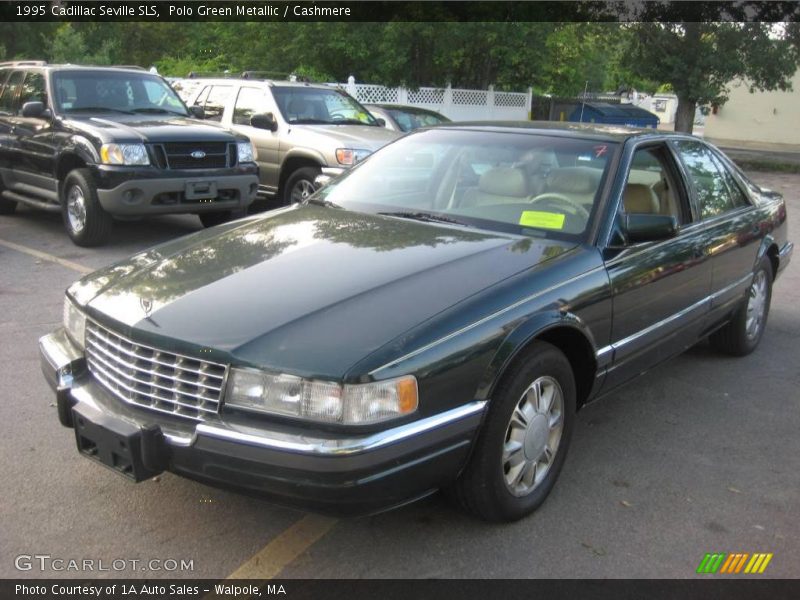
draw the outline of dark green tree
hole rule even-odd
[[[695,112],[697,105],[713,105],[720,106],[726,102],[731,84],[738,79],[744,80],[751,91],[790,90],[792,77],[800,65],[800,54],[797,40],[797,23],[737,22],[657,22],[638,23],[631,25],[631,41],[624,65],[637,76],[670,84],[679,99],[675,122],[675,131],[692,132]]]

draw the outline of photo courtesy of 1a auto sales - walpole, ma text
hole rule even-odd
[[[792,259],[800,225],[800,3],[756,1],[371,1],[11,0],[0,3],[0,365],[0,549],[0,598],[37,600],[216,599],[508,598],[787,599],[800,596],[800,272]]]

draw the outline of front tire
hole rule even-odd
[[[321,170],[317,167],[303,167],[294,171],[288,178],[285,183],[283,191],[283,201],[284,205],[289,205],[299,203],[304,201],[312,194],[316,191],[315,180],[317,176],[321,174]]]
[[[488,415],[477,440],[469,463],[451,490],[464,509],[485,520],[499,522],[518,520],[536,510],[544,501],[552,489],[564,463],[572,432],[576,405],[576,394],[574,377],[569,361],[556,347],[544,342],[535,342],[515,363],[497,387]]]
[[[763,257],[754,273],[753,280],[740,306],[736,311],[731,321],[722,328],[712,334],[709,338],[712,346],[718,351],[735,356],[744,356],[754,351],[762,338],[770,308],[773,276],[772,264],[768,258]]]
[[[86,247],[101,245],[108,241],[113,227],[112,217],[103,209],[99,202],[96,188],[91,173],[88,169],[75,169],[68,174],[62,187],[62,215],[68,235],[76,245]]]

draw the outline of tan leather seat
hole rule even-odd
[[[577,166],[579,167],[564,167],[552,170],[547,180],[546,192],[562,194],[579,203],[590,211],[602,176],[602,171],[589,167]]]
[[[625,213],[648,214],[657,214],[661,211],[658,200],[652,189],[648,185],[633,183],[628,183],[625,188],[623,196],[623,202]]]
[[[477,190],[473,189],[466,192],[460,205],[468,207],[497,204],[516,203],[523,201],[528,197],[528,190],[526,174],[522,169],[513,167],[499,167],[488,170],[481,175]]]

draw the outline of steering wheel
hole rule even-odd
[[[329,117],[333,120],[336,121],[340,120],[344,120],[348,118],[343,112],[339,111],[334,111],[329,113]]]
[[[548,201],[556,203],[567,209],[568,212],[576,216],[584,218],[587,220],[589,219],[589,211],[576,201],[562,194],[551,192],[546,192],[537,196],[530,200],[530,204],[535,204],[548,202]]]

